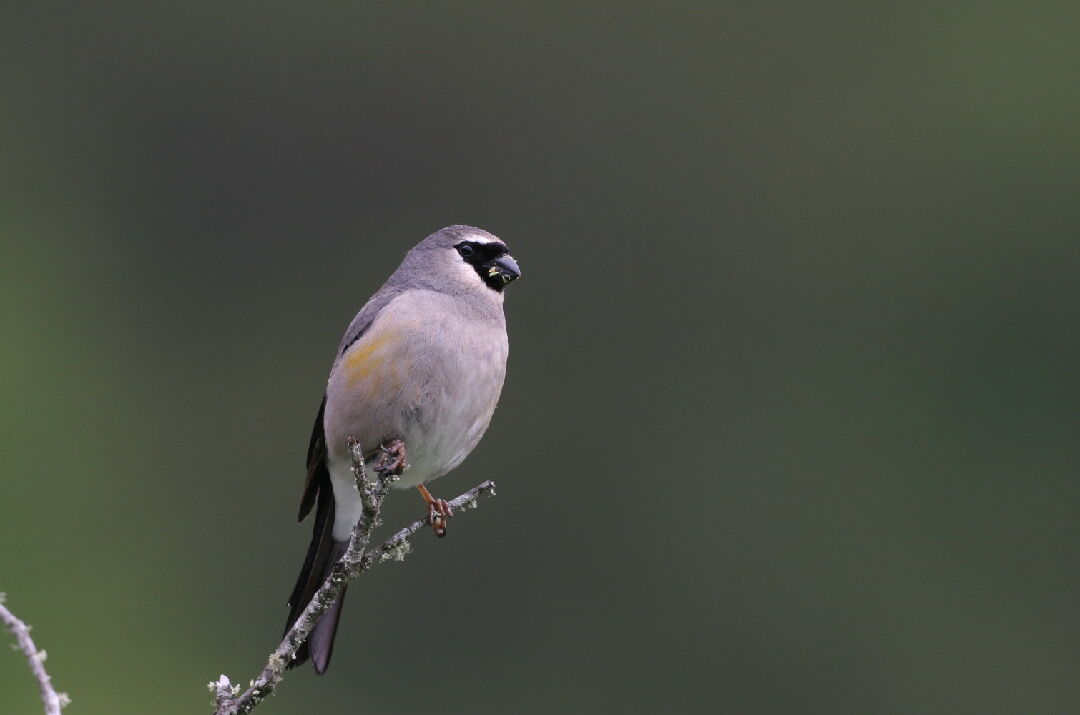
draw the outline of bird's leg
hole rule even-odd
[[[447,520],[453,516],[453,511],[449,504],[446,500],[434,498],[426,488],[426,487],[420,484],[417,488],[423,498],[428,506],[428,519],[432,526],[437,537],[444,537],[446,533]]]

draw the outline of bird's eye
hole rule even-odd
[[[465,259],[471,258],[475,254],[475,249],[470,244],[464,243],[458,246],[458,251],[461,256]]]

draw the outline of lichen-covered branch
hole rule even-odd
[[[425,517],[416,521],[401,529],[377,547],[371,549],[365,553],[362,571],[373,565],[392,560],[401,561],[411,549],[408,539],[411,535],[423,528],[430,525],[430,519]],[[495,495],[495,482],[487,480],[449,501],[450,507],[455,510],[464,510],[472,508],[478,508],[478,498],[483,495]]]
[[[380,545],[367,549],[372,531],[381,524],[381,507],[390,484],[399,477],[404,465],[400,460],[393,460],[391,451],[385,450],[373,466],[376,476],[374,481],[369,480],[361,448],[357,441],[350,439],[349,446],[354,475],[363,505],[363,515],[353,530],[347,550],[273,653],[259,676],[243,691],[224,674],[208,685],[216,700],[215,715],[242,715],[249,712],[264,699],[273,693],[299,648],[313,629],[319,617],[331,606],[346,584],[377,563],[393,560],[403,560],[410,548],[407,538],[430,522],[427,518],[418,520],[400,530]],[[452,508],[463,509],[475,506],[480,494],[495,494],[493,481],[486,481],[449,502]]]
[[[45,715],[60,715],[62,707],[71,701],[65,693],[58,693],[54,688],[44,665],[46,654],[45,650],[38,651],[29,633],[30,627],[18,618],[4,606],[4,594],[0,592],[0,619],[11,633],[15,636],[19,647],[29,664],[38,684],[44,708]]]

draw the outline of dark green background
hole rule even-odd
[[[446,223],[475,223],[506,239],[525,270],[506,300],[512,348],[505,396],[482,446],[435,490],[449,497],[490,476],[500,496],[455,521],[445,542],[421,533],[406,564],[381,567],[352,588],[331,672],[295,672],[257,713],[1060,713],[1080,699],[1079,411],[1080,25],[1075,3],[468,3],[143,3],[16,3],[3,7],[0,121],[0,447],[0,587],[46,649],[57,684],[73,696],[70,714],[209,712],[206,683],[224,672],[246,684],[275,645],[310,530],[294,523],[309,430],[340,331],[413,243]],[[0,652],[0,712],[35,713],[37,690],[17,654]],[[389,525],[423,513],[414,493],[394,493]]]

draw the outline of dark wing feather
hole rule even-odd
[[[298,513],[298,520],[303,521],[315,506],[316,512],[309,549],[289,600],[290,611],[285,632],[291,628],[347,547],[347,542],[334,542],[333,535],[335,504],[328,466],[328,454],[324,426],[327,399],[325,393],[313,427],[307,458],[307,475]],[[309,637],[300,647],[288,667],[293,668],[311,659],[318,674],[325,672],[330,658],[345,593],[344,588],[336,601],[319,619]],[[354,319],[343,338],[336,360],[357,340],[365,333],[379,311],[395,296],[398,291],[384,287],[364,307]]]
[[[310,512],[315,502],[320,487],[322,474],[327,468],[327,448],[324,429],[324,419],[327,397],[324,393],[309,443],[307,459],[307,477],[298,514],[298,521],[303,521]],[[380,310],[396,296],[396,291],[384,288],[371,298],[349,325],[340,345],[335,361],[339,360],[348,348],[365,334]]]
[[[326,460],[326,449],[323,427],[325,396],[313,430],[308,456],[308,475],[298,517],[303,520],[317,502],[315,518],[308,552],[289,599],[290,611],[285,629],[287,633],[325,580],[334,564],[344,552],[347,542],[335,542],[332,537],[335,503]],[[288,667],[293,668],[312,658],[317,673],[323,673],[328,665],[344,595],[344,590],[328,611],[321,616],[309,638],[302,644]]]
[[[311,434],[307,458],[307,475],[298,515],[298,521],[303,521],[311,510],[314,504],[320,488],[324,483],[329,489],[329,476],[327,472],[327,451],[324,430],[324,417],[326,402],[325,393]]]

